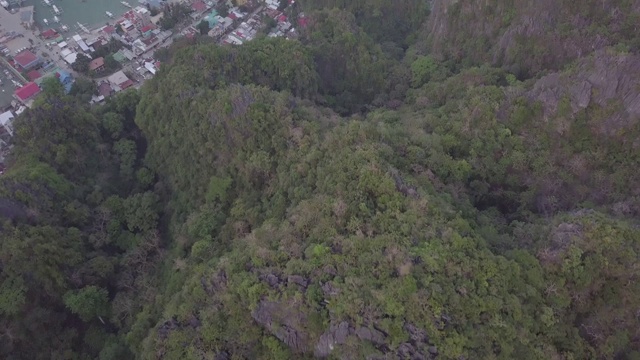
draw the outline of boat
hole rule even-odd
[[[51,1],[49,0],[44,0],[44,2],[47,6],[51,6]]]
[[[107,11],[106,10],[106,14],[109,18],[113,18],[114,16],[111,12]]]
[[[125,6],[126,7],[130,8],[132,7],[129,3],[125,1],[121,1],[121,4]]]
[[[61,14],[61,10],[55,5],[52,6],[52,7],[55,14],[57,15]]]
[[[61,22],[60,21],[60,19],[56,16],[54,16],[54,21],[57,23]]]
[[[69,30],[67,25],[62,25],[61,28],[62,31],[66,31],[65,32]]]
[[[47,25],[48,25],[48,20],[47,19],[43,19],[44,24]]]

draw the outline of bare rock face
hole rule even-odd
[[[370,328],[366,327],[359,327],[354,333],[362,340],[368,341],[377,345],[381,345],[385,343],[385,335],[381,332],[375,329]]]
[[[560,102],[567,98],[570,104],[570,113],[561,115],[570,117],[592,104],[605,108],[610,109],[608,117],[596,124],[598,132],[602,134],[615,135],[619,130],[632,126],[640,117],[640,72],[636,69],[640,68],[640,56],[636,55],[615,54],[610,50],[602,50],[594,53],[592,57],[579,61],[576,67],[573,71],[565,73],[554,73],[543,77],[537,81],[533,88],[527,95],[530,100],[540,102],[546,118],[557,115]]]
[[[261,301],[251,315],[255,321],[261,325],[289,347],[293,352],[300,353],[306,352],[309,348],[308,341],[309,343],[308,335],[305,330],[306,320],[304,312],[299,309],[294,304],[265,301]]]
[[[317,357],[324,358],[329,356],[334,349],[336,345],[338,345],[346,343],[347,339],[355,330],[349,326],[348,322],[344,321],[338,324],[332,324],[328,330],[322,335],[316,344],[314,354]]]
[[[539,0],[498,0],[486,1],[464,0],[434,0],[425,33],[427,40],[424,49],[420,50],[440,58],[458,59],[465,58],[479,64],[488,62],[498,66],[515,67],[532,76],[545,69],[558,70],[575,60],[586,56],[592,52],[614,44],[629,31],[624,25],[633,19],[630,14],[640,12],[640,6],[637,1],[630,5],[620,0],[588,0],[578,3],[567,1]],[[606,17],[607,31],[589,31],[593,26],[602,26]],[[584,13],[583,8],[590,8],[592,12]]]

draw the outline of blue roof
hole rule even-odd
[[[70,73],[67,72],[62,70],[57,71],[57,72],[59,76],[58,78],[59,80],[62,84],[65,89],[65,93],[69,93],[73,84],[74,80]]]
[[[67,72],[62,70],[59,70],[58,72],[60,81],[63,82],[64,82],[70,79],[72,80],[73,79],[70,73]]]

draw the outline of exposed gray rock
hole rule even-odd
[[[321,287],[323,291],[325,297],[332,297],[336,296],[340,293],[340,289],[336,287],[329,281],[322,285]]]
[[[334,276],[338,275],[337,274],[337,272],[334,266],[329,264],[324,266],[323,271],[327,274]]]
[[[640,55],[616,54],[609,50],[595,51],[591,57],[580,60],[573,71],[560,73],[553,73],[539,79],[527,96],[530,100],[541,102],[545,117],[549,118],[556,115],[559,103],[564,99],[569,99],[571,111],[568,115],[572,116],[594,103],[602,107],[616,106],[609,117],[597,123],[599,133],[606,134],[616,134],[620,129],[629,127],[636,123],[640,117],[640,72],[636,70],[640,67]]]
[[[362,340],[369,341],[377,345],[384,344],[385,336],[383,333],[377,330],[364,327],[359,327],[355,332],[358,337]]]
[[[308,285],[308,280],[303,277],[299,275],[290,275],[288,278],[288,282],[291,283],[298,285],[303,288],[306,288]]]
[[[280,281],[278,277],[276,275],[269,273],[264,279],[267,284],[271,287],[274,288],[278,285]]]
[[[431,346],[428,348],[428,352],[433,355],[438,355],[438,351],[436,346]]]
[[[214,357],[214,360],[229,360],[231,359],[229,353],[225,351],[217,353]]]
[[[305,352],[308,348],[308,334],[304,331],[306,320],[304,313],[293,304],[265,301],[261,301],[256,309],[251,313],[255,321],[267,329],[267,330],[297,353]]]
[[[399,358],[404,360],[407,359],[412,359],[414,354],[416,353],[416,350],[414,346],[409,343],[403,343],[401,344],[400,344],[397,350],[397,354]]]
[[[336,345],[344,344],[349,336],[349,335],[353,333],[353,329],[349,326],[348,322],[344,321],[338,324],[332,324],[329,329],[322,334],[316,344],[314,354],[317,357],[325,358],[325,357],[329,356],[334,349]]]
[[[404,330],[408,332],[412,343],[417,345],[422,344],[429,344],[429,338],[427,334],[426,330],[418,327],[411,323],[407,322],[404,326]]]

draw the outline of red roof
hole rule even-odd
[[[146,26],[141,29],[141,32],[144,33],[148,31],[156,29],[154,28],[156,27],[152,24],[150,24]]]
[[[14,59],[16,63],[23,67],[26,67],[30,65],[35,61],[38,59],[36,55],[31,52],[27,50],[25,50],[14,56]]]
[[[298,25],[302,27],[306,27],[308,24],[308,18],[304,17],[300,17],[302,18],[298,18]]]
[[[278,17],[278,21],[281,22],[283,22],[287,20],[287,16],[286,15],[282,15]]]
[[[236,20],[237,18],[237,17],[234,12],[232,12],[228,14],[228,17],[232,19],[232,20]]]
[[[134,84],[132,80],[129,79],[123,83],[119,85],[122,90],[126,89]]]
[[[36,95],[40,92],[40,89],[36,83],[32,82],[31,82],[20,88],[15,91],[15,94],[20,100],[25,101],[31,98]]]
[[[45,38],[48,39],[59,36],[58,35],[58,33],[53,29],[49,29],[44,31],[40,34]]]
[[[192,8],[196,11],[201,12],[205,11],[207,8],[207,7],[205,3],[201,1],[197,1],[192,4]]]
[[[30,81],[34,81],[42,76],[40,72],[36,70],[31,70],[27,75],[30,80]]]
[[[115,27],[111,26],[106,26],[103,28],[103,32],[105,32],[107,34],[111,34],[116,31]]]

